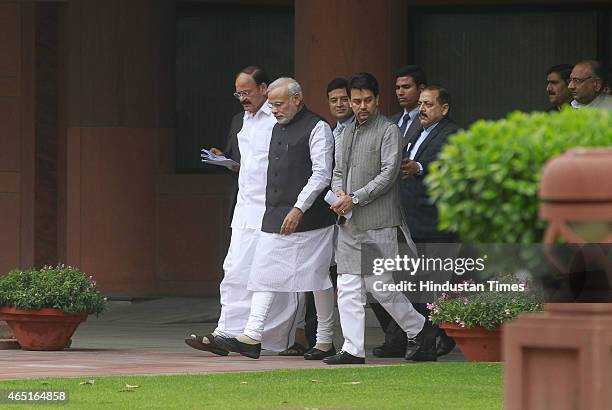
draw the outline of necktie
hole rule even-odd
[[[405,135],[409,119],[409,113],[405,113],[402,117],[402,123],[400,127],[401,133],[402,131],[402,136]]]

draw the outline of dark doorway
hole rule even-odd
[[[35,27],[34,59],[35,95],[35,182],[34,193],[35,231],[34,266],[40,268],[46,265],[56,265],[64,252],[58,243],[58,235],[64,234],[58,225],[60,221],[58,207],[59,190],[58,177],[58,167],[60,152],[60,104],[58,88],[59,75],[59,21],[60,9],[65,5],[55,2],[37,2],[34,7]]]
[[[294,65],[293,9],[285,7],[230,5],[216,5],[187,2],[177,2],[176,65],[176,110],[177,114],[176,141],[176,166],[179,173],[209,173],[224,172],[216,167],[200,164],[200,148],[214,146],[223,149],[226,144],[227,133],[231,117],[242,109],[232,95],[234,91],[234,75],[247,65],[260,65],[267,71],[271,79],[281,76],[292,76]]]
[[[583,59],[598,59],[609,65],[611,41],[609,34],[610,17],[610,6],[597,6],[585,7],[553,5],[549,6],[495,7],[426,7],[413,9],[410,16],[412,21],[411,46],[409,51],[410,61],[423,66],[428,74],[428,83],[443,85],[448,88],[452,96],[451,116],[465,128],[477,119],[497,119],[515,110],[528,111],[548,109],[548,102],[545,90],[545,72],[551,66],[563,63],[572,64]]]

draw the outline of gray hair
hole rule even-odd
[[[272,82],[268,87],[268,92],[272,91],[275,89],[286,85],[288,97],[297,94],[302,94],[302,88],[300,84],[294,79],[289,77],[281,77]]]

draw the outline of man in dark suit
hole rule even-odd
[[[408,65],[399,69],[396,74],[396,81],[395,90],[399,105],[404,109],[391,117],[391,121],[397,124],[402,132],[403,136],[403,145],[405,149],[407,144],[421,129],[421,125],[418,116],[419,111],[418,102],[421,90],[426,86],[426,74],[420,66],[416,65]]]
[[[447,243],[456,241],[456,237],[448,232],[438,231],[438,215],[436,206],[432,203],[427,194],[427,188],[424,181],[429,164],[436,160],[443,146],[448,141],[448,137],[458,131],[458,127],[448,117],[450,106],[450,94],[442,86],[425,86],[420,93],[418,104],[421,130],[410,139],[404,150],[401,172],[400,198],[411,234],[415,243]],[[385,331],[385,344],[375,349],[374,354],[381,357],[398,356],[403,349],[405,337],[398,329],[397,325],[391,320]],[[455,342],[439,329],[436,344],[425,346],[418,357],[422,360],[435,360],[439,356],[449,353],[455,347]],[[424,304],[414,303],[415,307],[421,314],[428,316],[429,312]]]
[[[438,86],[427,86],[422,91],[419,100],[419,117],[422,130],[409,141],[405,150],[401,171],[402,184],[401,196],[402,204],[406,214],[407,222],[413,238],[423,239],[430,242],[453,241],[455,235],[437,230],[438,216],[437,209],[428,197],[424,180],[429,164],[436,160],[443,146],[447,141],[449,136],[457,132],[459,128],[448,117],[450,106],[450,95],[445,88]]]

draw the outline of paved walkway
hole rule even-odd
[[[204,334],[214,330],[220,308],[217,299],[165,298],[153,300],[130,302],[110,302],[108,311],[99,318],[91,317],[78,328],[73,338],[72,348],[59,352],[39,352],[15,350],[0,350],[0,380],[40,377],[122,375],[190,374],[235,371],[255,371],[290,368],[329,368],[319,361],[307,361],[299,357],[282,357],[269,353],[256,361],[233,354],[225,358],[188,348],[183,341],[185,336],[193,332]],[[382,343],[383,337],[372,314],[368,310],[366,331],[367,351]],[[367,365],[377,365],[407,363],[401,359],[380,359],[367,356]],[[464,361],[462,354],[456,350],[441,360],[447,361]],[[335,341],[337,346],[341,346],[341,330],[337,325]]]

